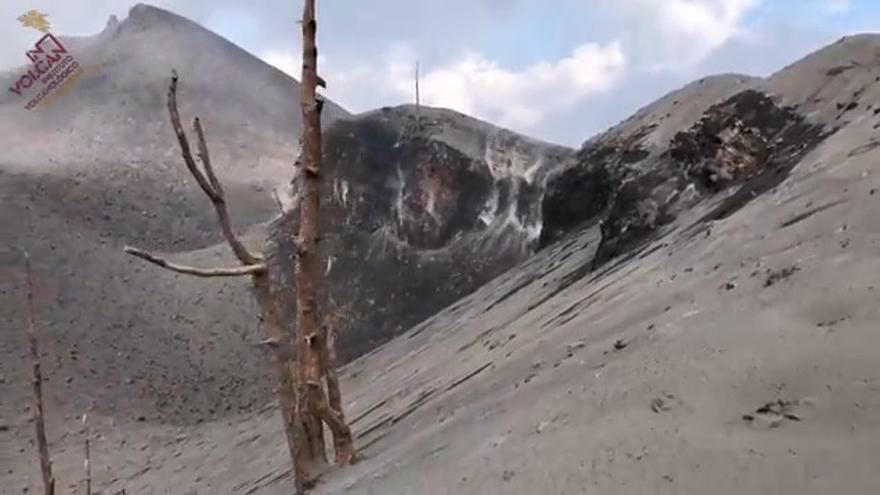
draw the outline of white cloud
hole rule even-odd
[[[269,50],[261,56],[262,60],[287,74],[299,79],[299,74],[300,58],[296,57],[290,52],[273,50]]]
[[[397,50],[393,50],[385,59],[369,63],[343,64],[320,53],[318,59],[318,71],[327,82],[328,88],[324,93],[334,101],[350,111],[355,112],[371,109],[384,105],[392,105],[404,101],[412,101],[411,97],[401,99],[390,83],[393,74],[397,74],[399,62],[404,55]],[[260,59],[299,80],[301,73],[301,53],[292,51],[273,49],[262,53]],[[411,82],[414,77],[410,74],[406,76]],[[416,60],[414,55],[406,60]]]
[[[475,51],[467,51],[456,60],[438,67],[423,67],[420,79],[421,100],[425,105],[449,108],[519,130],[529,130],[549,114],[579,102],[592,95],[608,91],[625,70],[626,62],[620,42],[613,42],[606,45],[590,43],[579,46],[568,57],[554,61],[541,61],[520,69],[508,68]],[[382,64],[347,66],[343,69],[324,59],[319,59],[320,71],[328,82],[328,96],[355,111],[383,105],[414,101],[414,65],[418,57],[415,51],[403,45],[397,45],[389,51]],[[290,74],[295,74],[300,60],[288,52],[267,52],[262,59]]]
[[[742,35],[746,32],[743,24],[746,14],[761,4],[762,0],[618,0],[620,5],[628,9],[630,14],[641,19],[640,24],[645,24],[647,29],[639,30],[637,36],[641,49],[652,58],[647,67],[652,70],[675,70],[686,69],[695,65],[702,61],[715,50],[734,37]]]
[[[828,11],[835,13],[843,13],[848,11],[851,7],[851,0],[823,0],[823,2]]]
[[[604,46],[592,43],[579,46],[566,58],[554,62],[542,61],[519,70],[509,69],[477,52],[466,52],[456,61],[448,65],[428,70],[422,79],[421,85],[423,101],[428,105],[448,107],[519,129],[530,128],[540,122],[547,114],[577,102],[591,95],[608,91],[625,68],[625,57],[619,42],[614,42]],[[412,77],[403,78],[412,71],[399,66],[393,66],[392,81],[400,95],[412,94]]]

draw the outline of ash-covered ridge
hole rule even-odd
[[[712,200],[713,206],[692,229],[704,233],[712,221],[723,219],[782,182],[796,164],[844,124],[809,117],[778,91],[780,78],[760,79],[734,74],[709,77],[690,84],[645,107],[625,121],[588,141],[575,153],[490,128],[452,112],[429,110],[422,125],[416,124],[413,107],[382,109],[338,124],[329,131],[324,155],[333,184],[325,184],[327,240],[329,288],[328,301],[350,301],[351,321],[341,331],[343,353],[352,358],[422,320],[534,254],[539,249],[586,230],[592,255],[581,273],[592,272],[614,258],[629,255],[698,204]],[[289,291],[293,261],[282,237],[296,230],[291,216],[276,226],[274,238],[280,247],[276,261],[283,287]],[[843,118],[851,103],[840,103],[837,120]]]

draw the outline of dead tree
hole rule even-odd
[[[342,404],[340,385],[337,370],[338,363],[336,351],[336,335],[338,331],[346,321],[352,307],[351,301],[343,306],[338,306],[331,299],[326,309],[324,321],[326,341],[324,348],[323,363],[327,385],[328,402],[331,409],[338,411],[341,420],[345,422]],[[336,453],[336,462],[342,464],[347,460],[341,457],[349,449],[353,451],[353,445],[346,445],[346,441],[351,442],[350,433],[348,437],[334,437],[334,446]]]
[[[420,77],[420,66],[419,61],[416,61],[415,70],[415,91],[416,113],[416,128],[418,133],[421,133],[421,128],[420,95],[419,81]]]
[[[44,417],[44,410],[42,392],[42,377],[37,332],[35,318],[34,289],[33,277],[29,254],[25,250],[25,269],[27,293],[28,336],[29,340],[33,374],[32,381],[34,400],[33,420],[35,427],[35,432],[38,448],[45,495],[55,495],[55,479],[52,470],[52,463],[47,442]]]
[[[337,407],[331,406],[326,388],[330,388],[329,395],[339,397],[338,379],[328,381],[328,368],[336,364],[330,362],[333,355],[329,352],[326,326],[319,322],[316,293],[320,274],[318,246],[318,223],[321,152],[321,127],[320,120],[323,101],[317,94],[317,85],[326,86],[317,71],[315,0],[305,0],[302,20],[303,50],[300,101],[302,113],[302,139],[301,162],[302,191],[300,201],[300,221],[296,247],[295,283],[296,287],[296,336],[299,389],[296,414],[302,426],[303,441],[299,446],[298,455],[311,474],[309,478],[298,480],[297,490],[303,491],[317,479],[326,462],[323,440],[323,423],[327,425],[333,435],[337,464],[344,465],[353,461],[354,449],[350,429],[344,419],[339,398]]]
[[[91,470],[90,447],[90,433],[91,435],[88,419],[88,414],[84,413],[82,417],[84,440],[84,465],[86,488],[86,495],[92,495],[91,484]]]
[[[296,461],[297,423],[295,419],[296,395],[294,356],[291,341],[282,324],[278,302],[271,289],[268,270],[262,255],[249,251],[233,231],[228,213],[224,190],[213,170],[203,129],[198,118],[193,119],[193,128],[197,141],[197,155],[205,170],[199,168],[193,156],[188,137],[181,123],[176,100],[178,75],[173,71],[167,98],[167,106],[185,165],[202,190],[212,203],[225,238],[241,265],[237,267],[211,268],[197,268],[173,263],[143,250],[125,246],[125,252],[161,267],[179,273],[201,277],[250,276],[254,287],[254,291],[266,337],[263,342],[271,349],[272,365],[278,384],[278,392],[288,449],[293,462],[295,476],[299,479],[302,474]]]

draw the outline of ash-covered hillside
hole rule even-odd
[[[24,317],[23,249],[30,251],[36,273],[38,318],[43,328],[48,409],[60,417],[74,415],[94,401],[97,412],[128,421],[191,423],[257,409],[272,395],[263,353],[255,344],[261,338],[247,280],[195,280],[155,269],[121,253],[126,244],[167,253],[177,260],[199,266],[227,265],[235,261],[227,252],[213,209],[184,167],[165,103],[173,68],[179,74],[178,104],[185,127],[198,115],[206,132],[213,162],[226,191],[234,226],[255,249],[262,247],[263,224],[279,214],[272,190],[289,182],[297,152],[299,131],[299,86],[295,80],[200,25],[165,10],[140,3],[121,22],[111,17],[102,33],[86,37],[59,37],[84,70],[72,88],[47,106],[28,111],[23,107],[31,94],[0,96],[0,183],[2,239],[0,269],[4,273],[0,327],[0,416],[14,425],[27,418],[28,382],[20,379],[29,362],[25,337],[20,328]],[[323,108],[327,125],[349,113],[329,100]],[[12,81],[27,69],[23,66],[2,73],[0,82]]]
[[[844,38],[765,79],[736,75],[708,76],[666,96],[576,150],[542,143],[447,110],[395,107],[350,117],[329,103],[325,109],[322,255],[328,281],[324,304],[344,310],[340,353],[354,360],[343,369],[344,398],[364,461],[326,480],[315,493],[557,493],[590,488],[602,493],[667,493],[818,492],[873,493],[878,433],[877,296],[877,130],[880,124],[880,37],[865,35]],[[167,77],[179,63],[183,119],[201,115],[237,228],[254,247],[268,245],[279,293],[289,292],[295,209],[280,217],[271,190],[290,181],[296,156],[296,82],[187,20],[141,5],[95,38],[69,41],[89,69],[74,92],[22,125],[23,109],[5,99],[0,106],[0,130],[9,130],[0,175],[2,233],[15,241],[0,256],[8,281],[0,316],[0,444],[0,486],[18,492],[36,487],[23,311],[22,249],[30,249],[36,270],[51,439],[60,480],[79,480],[82,463],[76,418],[93,403],[95,486],[106,492],[153,493],[290,493],[291,485],[259,328],[247,281],[204,281],[170,274],[122,255],[125,243],[156,249],[183,263],[204,266],[232,264],[208,204],[182,166],[163,106]],[[188,58],[191,44],[201,44],[204,65],[223,60],[229,72],[215,73]],[[51,137],[43,149],[20,145],[36,133]],[[137,54],[154,57],[160,67],[139,66]],[[151,42],[162,50],[143,54]],[[249,92],[255,79],[264,91]]]
[[[122,254],[125,244],[154,250],[191,266],[234,265],[209,203],[185,169],[168,116],[165,98],[173,67],[180,73],[178,101],[185,125],[198,115],[205,129],[213,163],[227,193],[233,226],[254,250],[265,248],[266,224],[280,214],[273,191],[285,189],[293,175],[299,125],[297,82],[197,24],[161,9],[139,4],[122,22],[111,21],[100,35],[79,39],[62,38],[86,69],[74,88],[47,108],[26,112],[16,100],[0,102],[0,128],[14,128],[18,137],[0,163],[3,239],[14,239],[0,257],[11,282],[2,309],[4,346],[0,348],[0,375],[16,377],[27,361],[27,346],[19,324],[23,317],[23,248],[31,251],[39,288],[37,300],[45,340],[48,410],[71,417],[93,402],[97,412],[128,422],[192,424],[258,410],[274,398],[255,305],[246,279],[204,280],[172,274]],[[338,180],[324,184],[356,210],[328,209],[328,231],[345,226],[358,236],[327,241],[341,243],[332,278],[369,295],[355,300],[355,292],[340,294],[339,303],[373,304],[374,310],[361,305],[353,315],[372,318],[363,331],[347,333],[344,357],[352,358],[428,316],[527,257],[539,234],[538,183],[572,150],[533,140],[454,112],[422,108],[425,140],[402,145],[415,125],[413,108],[386,109],[347,119],[346,112],[328,101],[323,108],[329,174],[339,173]],[[29,392],[26,379],[0,382],[4,415],[22,422]],[[45,137],[43,147],[23,146],[37,135]],[[413,289],[408,296],[396,286]],[[418,249],[406,252],[409,241]]]

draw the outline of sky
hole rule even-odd
[[[764,76],[847,34],[880,30],[880,0],[318,0],[319,69],[329,86],[325,94],[353,112],[414,101],[414,68],[419,61],[422,104],[451,108],[534,137],[575,146],[662,95],[706,74],[733,72]],[[292,75],[299,76],[300,0],[155,0],[149,3],[188,17]],[[55,34],[86,35],[100,31],[112,13],[123,19],[135,2],[128,0],[4,0],[0,6],[0,71],[23,65],[25,48],[34,42],[35,31],[20,26],[16,18],[32,8],[47,14]]]

